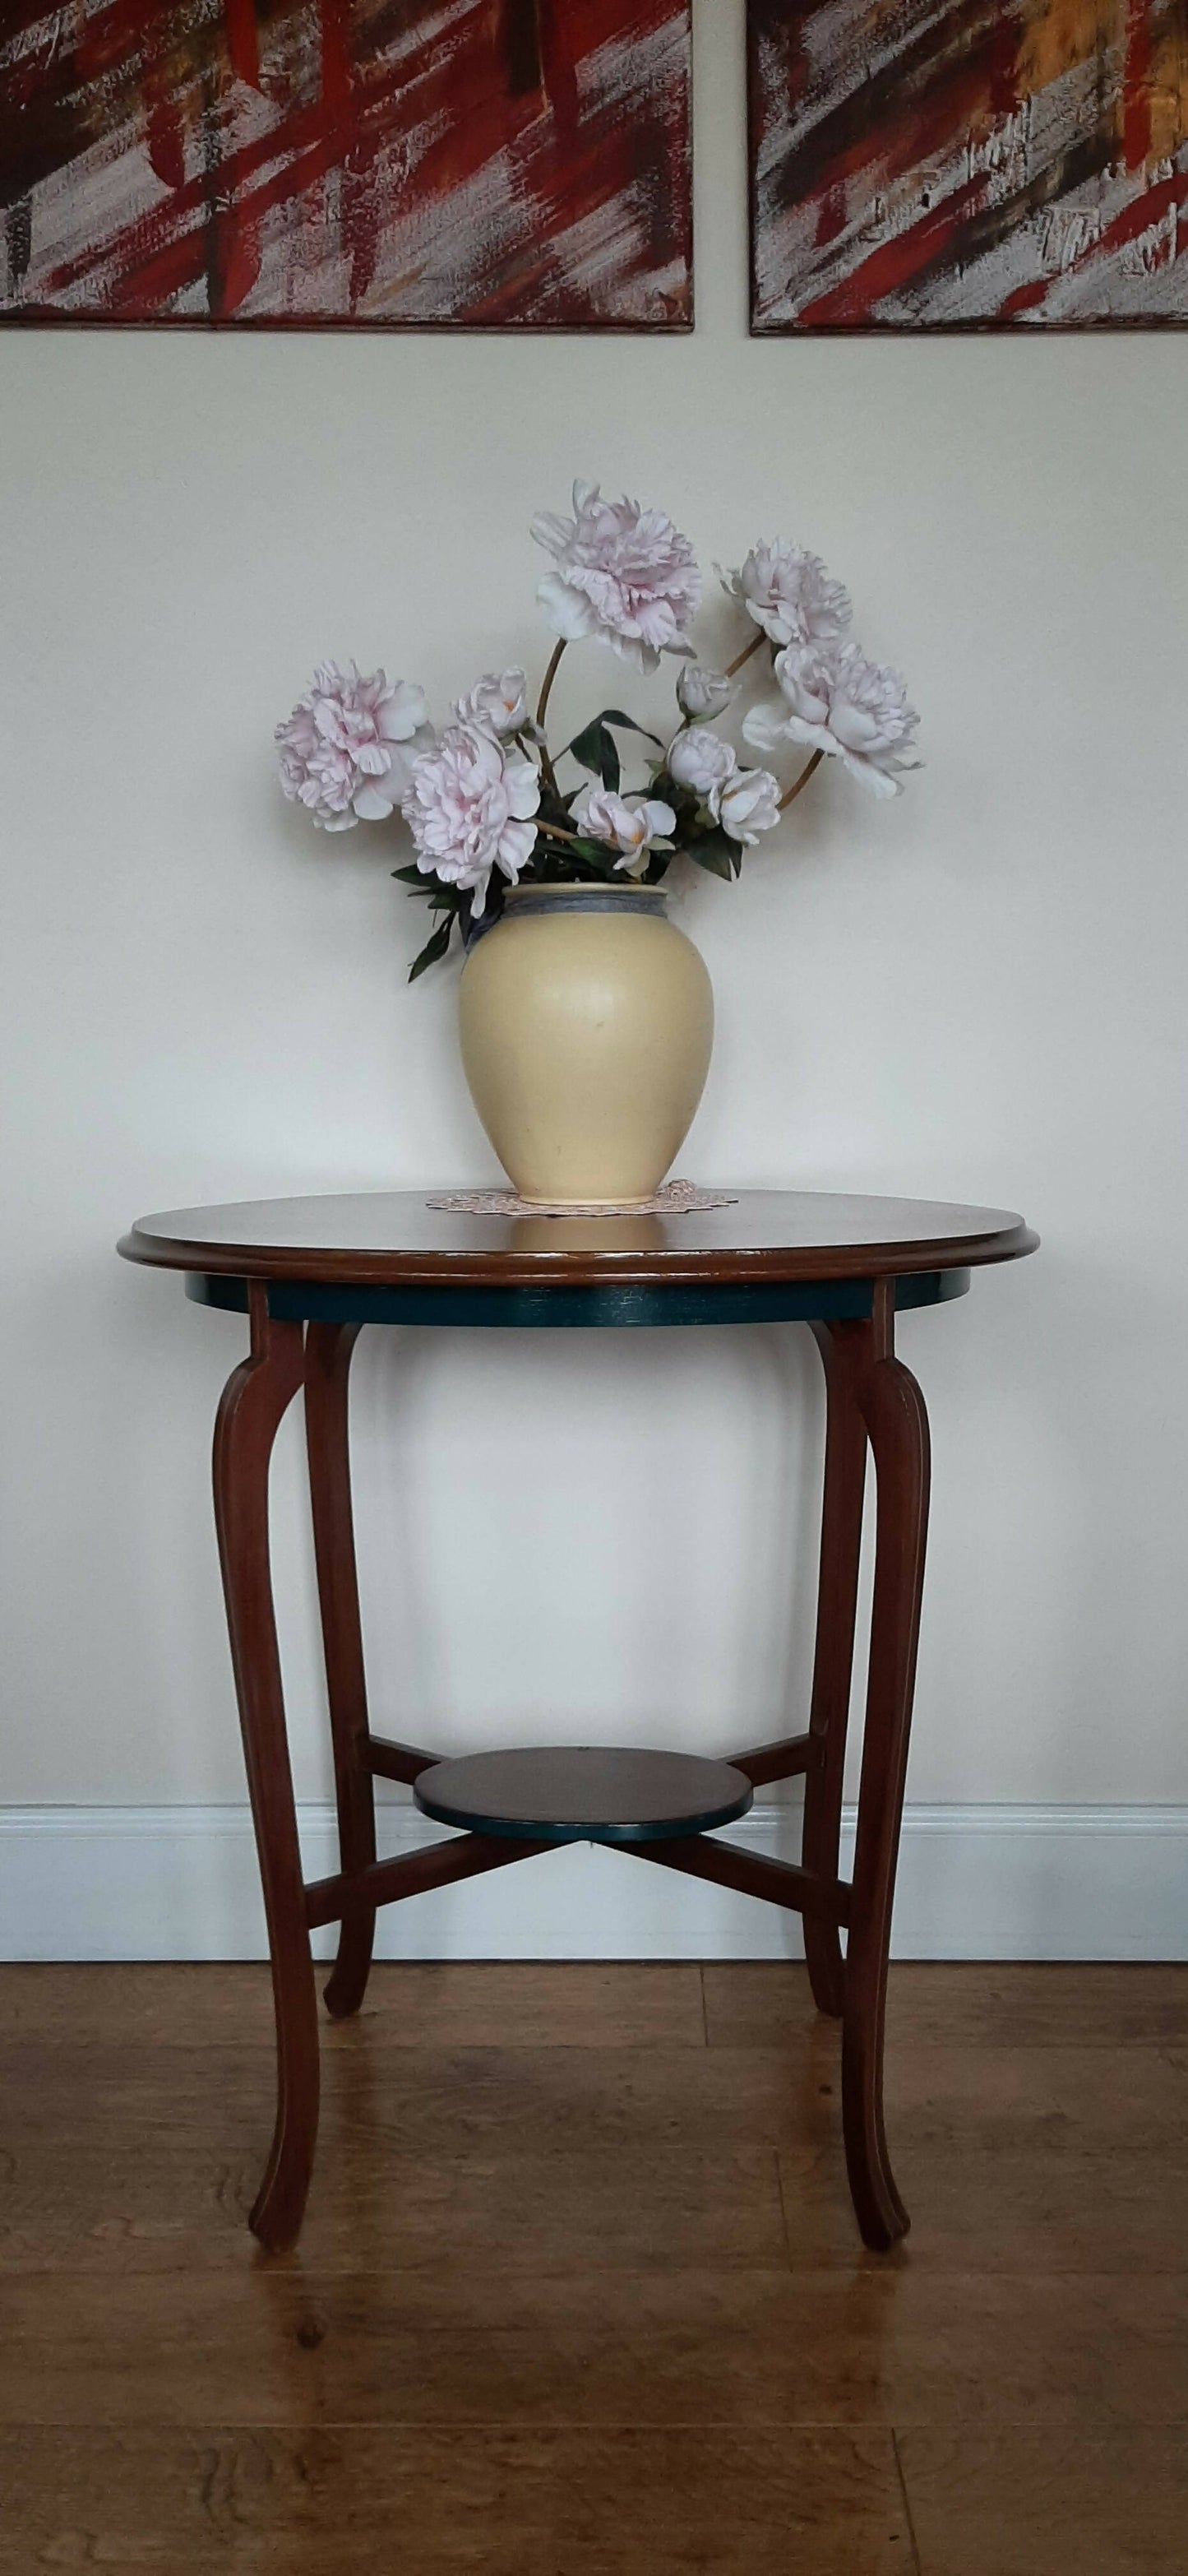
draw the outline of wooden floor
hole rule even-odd
[[[914,2231],[892,2259],[862,2253],[841,2169],[836,2031],[815,2019],[800,1968],[672,1965],[380,1967],[360,2022],[326,2029],[323,2140],[300,2253],[263,2259],[243,2228],[271,2125],[268,1975],[256,1967],[0,1968],[0,2569],[346,2576],[675,2576],[694,2569],[771,2576],[1179,2576],[1188,2566],[1188,1968],[902,1967],[892,1972],[888,2126]]]

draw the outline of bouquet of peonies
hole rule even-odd
[[[326,663],[278,733],[282,789],[329,832],[403,813],[416,848],[416,862],[393,872],[440,917],[410,971],[410,981],[447,952],[456,922],[465,943],[502,908],[505,884],[630,878],[656,885],[679,853],[728,882],[829,754],[880,796],[897,793],[919,723],[898,673],[868,660],[850,638],[851,601],[817,556],[783,539],[760,544],[721,583],[759,629],[721,673],[697,663],[688,630],[701,598],[701,576],[692,547],[664,513],[604,500],[597,486],[576,483],[572,519],[543,513],[531,533],[554,559],[537,592],[558,638],[533,717],[521,668],[486,674],[453,707],[454,721],[436,733],[419,686]],[[604,709],[554,756],[544,730],[553,681],[568,643],[598,638],[639,670],[653,671],[664,653],[681,657],[676,686],[680,723],[669,745],[618,708]],[[786,745],[806,746],[812,756],[788,789],[765,767],[747,767],[717,724],[736,698],[739,673],[759,655],[774,686],[750,705],[740,728],[747,746],[770,756]],[[646,785],[623,789],[624,735],[649,746]],[[568,760],[585,778],[558,776]]]

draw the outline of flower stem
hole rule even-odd
[[[819,747],[812,754],[804,769],[792,786],[779,800],[779,811],[783,812],[792,804],[806,786],[825,756],[823,751]]]
[[[537,828],[541,837],[572,843],[576,845],[580,843],[582,836],[569,830],[547,822],[539,822]]]
[[[726,666],[725,677],[732,677],[760,650],[767,639],[762,631],[759,631],[737,656]]]
[[[543,729],[553,685],[561,659],[566,648],[566,638],[561,638],[556,644],[547,669],[541,692],[536,715],[536,724]]]
[[[535,721],[538,730],[542,735],[553,685],[568,639],[562,638],[556,644],[548,665],[539,699]],[[546,743],[541,739],[542,768],[546,781],[553,793],[557,794],[557,784],[553,762]]]

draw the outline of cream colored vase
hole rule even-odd
[[[669,920],[661,889],[589,884],[531,886],[509,891],[501,920],[473,944],[460,981],[460,1040],[466,1077],[483,1127],[518,1194],[535,1203],[637,1205],[655,1194],[685,1139],[702,1094],[713,1045],[713,996],[707,969],[693,944]]]

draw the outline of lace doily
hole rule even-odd
[[[541,1203],[524,1200],[511,1189],[490,1189],[438,1194],[428,1198],[427,1205],[434,1210],[461,1215],[607,1217],[648,1214],[671,1215],[714,1211],[737,1203],[729,1193],[703,1189],[681,1179],[665,1183],[651,1199],[627,1205],[608,1205],[604,1203]]]

